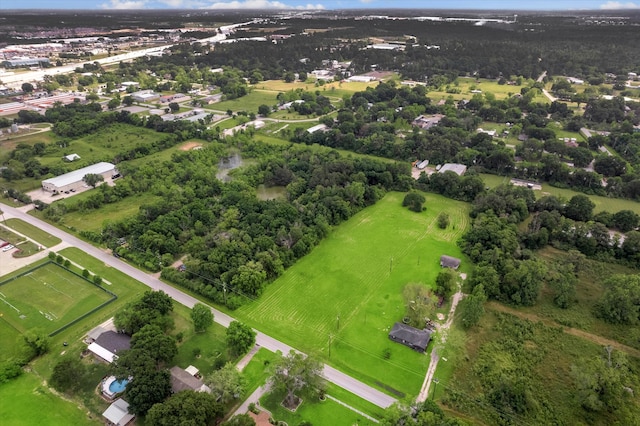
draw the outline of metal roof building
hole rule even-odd
[[[117,173],[115,164],[105,162],[101,162],[96,164],[79,169],[53,178],[47,179],[42,181],[42,186],[43,190],[51,192],[61,192],[66,190],[79,188],[84,185],[83,178],[88,174],[95,174],[103,176],[105,178],[110,178]]]

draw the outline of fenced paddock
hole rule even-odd
[[[116,296],[107,290],[96,285],[79,275],[54,262],[48,262],[0,283],[0,314],[3,320],[17,330],[21,332],[31,329],[38,329],[53,335],[79,320],[92,313],[114,300]]]

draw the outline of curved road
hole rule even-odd
[[[59,238],[65,243],[74,246],[114,268],[136,279],[154,290],[161,290],[168,294],[173,300],[190,308],[196,303],[202,303],[201,301],[189,295],[126,263],[104,251],[89,244],[41,220],[10,206],[0,203],[0,208],[4,213],[4,218],[17,218],[41,229],[46,232]],[[324,375],[327,380],[382,408],[387,408],[397,400],[325,364],[324,369]],[[273,352],[281,351],[284,355],[295,349],[257,330],[256,343],[261,346]],[[220,311],[211,307],[216,322],[226,327],[235,319]]]

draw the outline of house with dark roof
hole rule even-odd
[[[112,361],[117,358],[116,354],[124,350],[130,349],[130,343],[131,337],[125,334],[109,330],[103,332],[97,336],[93,342],[89,344],[88,349],[90,351],[108,363],[114,362]]]
[[[444,268],[448,268],[455,269],[457,270],[460,265],[461,261],[460,259],[450,256],[446,255],[442,255],[440,259],[440,266]]]
[[[396,322],[391,330],[389,334],[389,338],[394,341],[409,347],[419,352],[423,352],[425,351],[430,340],[431,331],[421,330],[399,322]]]
[[[172,392],[177,393],[184,390],[192,390],[198,392],[205,392],[210,393],[212,390],[199,379],[185,370],[177,366],[173,366],[170,370],[171,377],[170,377]]]

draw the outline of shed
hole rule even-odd
[[[455,269],[457,270],[460,265],[461,261],[460,259],[450,256],[446,255],[442,255],[440,259],[440,263],[441,267],[452,268],[450,269]]]
[[[389,338],[394,341],[409,347],[419,352],[423,352],[425,351],[430,340],[431,331],[421,330],[399,322],[396,322],[391,330],[389,334]]]
[[[108,425],[115,426],[124,426],[131,422],[134,419],[135,415],[128,412],[129,403],[121,398],[119,398],[110,405],[105,411],[102,415],[106,420]]]
[[[78,154],[74,153],[72,154],[71,154],[64,156],[64,159],[69,162],[72,162],[81,158]]]

